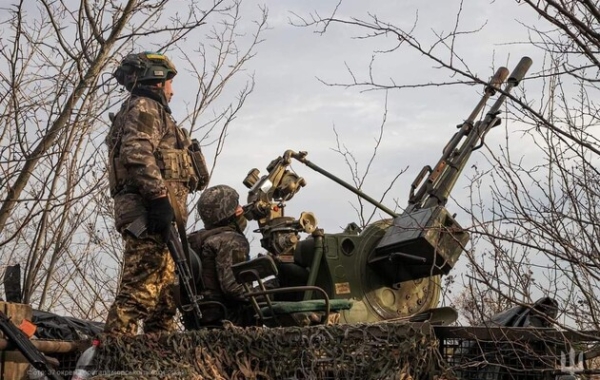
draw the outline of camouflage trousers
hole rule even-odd
[[[174,319],[176,311],[176,304],[174,298],[175,266],[170,254],[164,243],[159,243],[150,239],[139,240],[125,233],[125,248],[123,260],[123,269],[121,281],[116,298],[109,311],[104,331],[108,334],[120,334],[133,335],[137,334],[139,320],[143,322],[143,333],[153,333],[163,331],[171,331],[175,328]]]

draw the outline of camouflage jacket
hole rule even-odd
[[[132,95],[128,100],[124,102],[119,112],[114,116],[112,125],[106,140],[109,151],[109,171],[116,174],[118,178],[118,186],[112,182],[110,187],[116,187],[114,198],[115,220],[117,228],[120,230],[139,216],[146,214],[146,201],[167,195],[166,184],[156,158],[157,150],[162,149],[187,149],[191,143],[187,134],[180,128],[176,124],[168,109],[159,102],[149,97]],[[182,182],[173,182],[173,187],[183,218],[187,219],[186,199],[189,192],[187,185]]]
[[[190,234],[188,239],[192,249],[199,254],[202,262],[202,277],[204,282],[205,290],[204,294],[209,299],[223,301],[227,304],[231,301],[238,301],[243,299],[244,287],[236,281],[231,267],[235,264],[249,260],[250,247],[246,237],[232,228],[223,228],[222,232],[211,234],[211,230],[203,230]]]

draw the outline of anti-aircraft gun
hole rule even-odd
[[[352,309],[341,312],[341,322],[371,322],[411,315],[436,307],[440,297],[441,275],[449,274],[469,240],[469,236],[445,207],[453,187],[472,153],[483,145],[486,134],[501,122],[500,109],[512,89],[519,84],[532,63],[530,58],[524,56],[510,75],[506,68],[500,67],[485,88],[482,98],[466,120],[457,126],[458,130],[443,149],[443,153],[435,167],[425,166],[412,184],[407,208],[401,214],[397,214],[369,196],[308,160],[306,152],[287,151],[267,165],[267,174],[260,176],[259,169],[252,169],[242,183],[249,188],[248,203],[245,207],[247,217],[257,221],[262,238],[261,245],[279,260],[279,279],[286,286],[304,285],[321,287],[331,299],[353,299]],[[361,230],[352,223],[341,233],[328,234],[317,228],[316,216],[309,212],[303,212],[298,219],[284,215],[285,205],[307,182],[287,168],[295,159],[343,186],[390,215],[393,219],[380,220]],[[500,96],[484,115],[480,117],[489,99],[500,91]],[[300,241],[298,232],[310,233],[310,237]],[[314,296],[306,292],[304,300]],[[500,90],[506,79],[506,85]]]

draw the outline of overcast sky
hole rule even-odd
[[[270,161],[288,149],[307,151],[309,160],[350,183],[352,178],[344,159],[332,149],[336,147],[334,126],[345,145],[354,155],[359,163],[358,172],[363,173],[370,157],[383,119],[386,95],[385,91],[366,91],[362,88],[329,87],[320,82],[349,83],[352,79],[345,66],[349,66],[360,81],[368,79],[368,68],[374,53],[376,58],[373,65],[376,81],[386,84],[413,84],[462,80],[412,49],[405,47],[388,54],[375,53],[394,47],[397,41],[393,36],[362,40],[367,30],[333,23],[324,34],[316,33],[317,28],[301,28],[291,24],[299,21],[295,14],[310,20],[310,14],[330,15],[338,1],[268,1],[270,29],[248,69],[255,75],[256,88],[232,127],[211,184],[225,183],[235,187],[245,199],[246,190],[241,182],[251,168],[256,167],[263,172]],[[530,9],[511,0],[378,1],[344,0],[337,11],[337,18],[370,20],[370,15],[377,15],[378,19],[408,30],[415,25],[413,34],[425,47],[437,40],[437,35],[452,31],[457,25],[457,13],[461,10],[458,32],[478,31],[459,35],[453,48],[479,78],[488,79],[500,65],[513,69],[523,55],[529,56],[534,60],[529,76],[542,69],[543,54],[526,42],[530,39],[527,27],[541,23]],[[481,97],[482,86],[455,85],[449,86],[391,90],[387,94],[387,114],[384,139],[362,190],[378,199],[399,172],[407,168],[383,203],[394,210],[396,200],[401,207],[406,206],[410,185],[424,164],[434,166],[440,158],[443,148],[456,130],[455,126],[466,119]],[[313,211],[325,232],[338,233],[350,222],[357,222],[355,195],[300,163],[292,167],[307,180],[307,185],[288,203],[287,216],[298,216],[303,211]],[[466,228],[471,220],[460,207],[469,208],[468,180],[474,176],[474,167],[485,170],[487,160],[481,155],[487,149],[499,155],[501,145],[509,145],[514,159],[521,158],[524,166],[534,166],[542,157],[521,131],[523,126],[505,122],[486,136],[486,149],[474,153],[455,187],[448,208]],[[541,80],[524,80],[521,85],[532,99],[541,99]],[[258,242],[260,235],[247,232],[252,241],[252,256],[262,251]],[[468,260],[463,256],[454,268],[453,274],[465,273]],[[244,0],[247,16],[262,3]],[[433,50],[446,60],[450,57],[446,49]],[[375,221],[388,215],[378,211]],[[253,221],[249,228],[257,228]]]
[[[308,151],[308,160],[351,182],[350,173],[341,156],[332,150],[336,145],[334,127],[347,147],[359,161],[359,172],[364,170],[372,151],[383,118],[385,91],[362,92],[357,88],[327,87],[316,78],[333,83],[347,83],[351,79],[345,67],[350,66],[360,80],[366,78],[368,65],[375,51],[392,47],[397,43],[393,36],[367,40],[355,38],[365,35],[365,30],[352,26],[331,25],[325,34],[315,33],[317,28],[298,28],[289,21],[298,21],[294,14],[308,18],[310,13],[330,14],[338,1],[270,1],[266,5],[269,11],[269,29],[248,69],[255,74],[256,88],[230,129],[227,142],[211,184],[227,183],[245,195],[246,190],[241,182],[250,168],[257,167],[263,172],[270,161],[288,149]],[[392,209],[396,198],[401,206],[406,205],[410,184],[424,164],[436,164],[444,146],[455,131],[455,126],[466,118],[479,100],[482,87],[461,85],[416,89],[393,90],[388,93],[388,110],[384,139],[363,190],[377,199],[400,170],[408,168],[384,203]],[[481,78],[488,78],[500,64],[512,69],[523,55],[534,57],[533,73],[541,62],[535,49],[525,44],[511,44],[529,39],[522,22],[530,24],[536,21],[529,9],[510,0],[494,1],[464,0],[458,31],[482,30],[456,39],[455,50],[468,62],[469,68]],[[343,1],[337,12],[337,17],[367,19],[373,13],[382,20],[409,29],[416,23],[414,34],[425,46],[435,40],[435,33],[450,32],[455,26],[461,1],[358,1]],[[293,167],[309,183],[288,205],[288,216],[298,216],[301,211],[314,211],[321,227],[330,232],[339,232],[347,223],[358,220],[352,205],[357,203],[353,194],[297,162]],[[402,48],[396,52],[378,56],[373,67],[377,80],[384,83],[411,84],[458,79],[413,50]],[[492,150],[505,140],[507,134],[504,125],[488,134],[487,142]],[[177,78],[173,111],[177,117],[178,101],[186,94],[184,74]],[[248,22],[261,2],[245,0],[244,22]],[[523,151],[526,146],[518,134],[510,132],[508,136],[514,149]],[[453,194],[459,201],[464,198],[464,181],[458,184]],[[482,157],[477,153],[472,156],[470,164],[478,164]],[[438,48],[443,58],[447,59],[448,53]],[[469,178],[469,165],[462,178]],[[209,155],[214,147],[205,147]]]

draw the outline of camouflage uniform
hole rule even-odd
[[[173,330],[176,307],[173,294],[175,278],[175,270],[174,263],[170,255],[164,248],[164,244],[148,239],[139,240],[128,234],[124,234],[125,250],[123,260],[123,269],[119,291],[109,313],[105,326],[105,332],[111,334],[117,334],[136,335],[138,328],[138,320],[144,320],[143,331],[147,333]]]
[[[189,235],[188,240],[193,250],[200,256],[202,263],[202,277],[205,288],[202,294],[205,300],[222,302],[228,310],[227,319],[237,325],[249,325],[248,316],[249,305],[243,296],[244,290],[243,286],[236,282],[231,266],[237,263],[249,260],[250,247],[247,239],[242,232],[245,227],[241,227],[243,217],[235,218],[235,211],[238,206],[239,197],[235,190],[225,185],[220,185],[205,189],[198,203],[198,210],[206,228]],[[203,312],[203,318],[201,322],[204,325],[217,325],[224,317],[221,311],[214,307],[204,307]]]
[[[145,233],[141,236],[133,236],[126,232],[127,227],[139,217],[147,215],[149,201],[166,196],[168,192],[165,177],[165,165],[158,152],[167,149],[187,149],[191,143],[186,133],[176,125],[162,90],[154,91],[146,86],[131,89],[132,96],[125,101],[117,115],[111,118],[113,122],[106,140],[110,153],[109,168],[111,175],[111,193],[114,199],[114,214],[116,227],[123,236],[125,244],[122,276],[116,299],[110,309],[105,326],[105,333],[136,335],[138,321],[144,321],[143,329],[145,333],[172,330],[174,326],[173,318],[176,311],[173,290],[175,279],[174,263],[161,235]],[[176,202],[184,221],[187,220],[186,199],[190,190],[187,181],[169,181]]]
[[[125,226],[147,212],[147,200],[158,198],[167,195],[166,183],[156,158],[157,151],[168,149],[187,149],[191,144],[189,137],[182,129],[177,127],[175,121],[168,110],[157,100],[144,96],[140,96],[133,94],[123,105],[115,117],[106,142],[110,151],[119,150],[118,156],[113,162],[109,161],[109,165],[115,165],[114,172],[125,171],[127,175],[114,196],[115,220],[117,229],[122,232]],[[174,190],[180,210],[185,221],[187,217],[186,200],[189,193],[189,186],[186,182],[172,181],[171,185]]]

